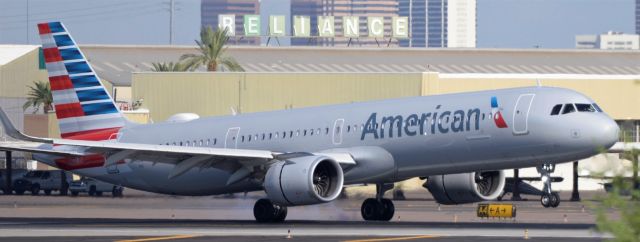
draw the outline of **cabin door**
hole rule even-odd
[[[225,148],[236,149],[237,147],[238,137],[240,129],[240,127],[234,127],[228,129],[225,139]]]
[[[519,96],[519,97],[516,103],[513,113],[513,135],[525,135],[529,133],[528,126],[528,119],[530,111],[535,94],[523,94]]]

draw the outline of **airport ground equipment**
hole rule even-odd
[[[21,195],[28,191],[33,195],[39,195],[41,190],[46,195],[51,195],[52,191],[59,191],[60,195],[68,195],[69,181],[72,176],[68,172],[60,170],[34,170],[26,173],[19,179],[15,180],[14,185],[14,190],[17,195]]]
[[[122,197],[124,188],[121,186],[111,184],[86,177],[84,177],[78,180],[70,182],[69,190],[72,196],[76,196],[82,193],[86,193],[90,196],[101,196],[105,193],[111,193],[113,197]]]

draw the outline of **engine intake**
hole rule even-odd
[[[316,156],[310,155],[308,156],[295,157],[286,160],[277,162],[269,168],[265,176],[264,187],[269,199],[274,203],[287,206],[316,204],[330,202],[337,198],[342,190],[344,178],[342,169],[337,161],[325,156]]]
[[[479,172],[430,176],[423,186],[428,189],[438,203],[448,205],[454,204],[471,203],[496,199],[503,191],[505,184],[505,176],[503,171],[487,171],[483,172]]]

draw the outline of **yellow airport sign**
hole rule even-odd
[[[478,204],[477,212],[477,216],[481,218],[516,218],[516,206],[512,204]]]

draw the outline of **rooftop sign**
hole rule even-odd
[[[385,36],[384,29],[384,17],[367,17],[367,23],[368,35],[364,36],[360,34],[360,22],[358,16],[344,16],[340,17],[342,21],[342,28],[343,32],[341,36],[336,36],[336,27],[335,16],[317,16],[317,26],[311,26],[311,16],[293,16],[293,24],[292,33],[286,33],[285,27],[286,17],[283,15],[273,15],[269,16],[269,20],[267,33],[262,33],[260,15],[243,15],[244,28],[244,36],[266,36],[277,37],[282,36],[303,37],[311,37],[312,28],[316,29],[319,37],[339,37],[356,38],[361,37],[382,38]],[[391,37],[396,38],[409,38],[408,17],[392,17],[391,26]],[[228,28],[228,36],[236,36],[236,15],[218,15],[218,27],[222,29]]]

